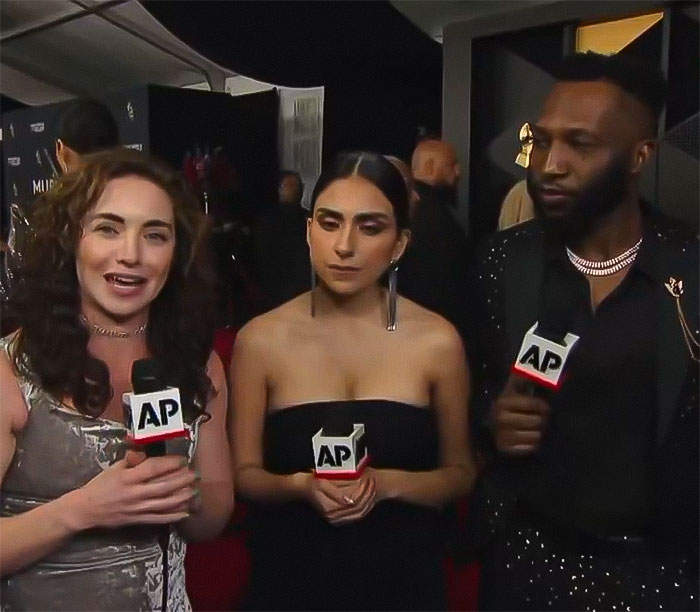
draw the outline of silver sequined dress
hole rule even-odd
[[[131,526],[117,529],[85,531],[74,537],[65,545],[33,565],[2,579],[0,597],[2,611],[29,610],[156,611],[162,607],[163,565],[156,527],[149,526]],[[106,468],[124,456],[127,430],[120,422],[85,417],[58,402],[33,381],[29,371],[22,371],[19,383],[29,411],[26,426],[17,437],[16,449],[0,490],[2,516],[9,517],[32,509],[83,485]],[[191,608],[185,590],[184,560],[186,544],[173,527],[170,534],[168,557],[169,575],[167,612],[190,612]],[[190,427],[190,441],[184,438],[168,441],[168,453],[187,455],[191,459],[194,453],[199,420]],[[8,338],[0,339],[0,350],[8,352]]]

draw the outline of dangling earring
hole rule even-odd
[[[396,260],[392,260],[390,264],[390,270],[388,280],[388,298],[387,321],[387,331],[392,332],[396,331],[397,317],[397,286],[398,280],[397,276],[398,270],[398,263]]]
[[[310,265],[311,275],[310,284],[311,288],[310,295],[311,297],[310,312],[312,319],[315,315],[315,299],[316,277],[315,270],[313,266],[313,262],[311,257],[311,253],[309,251]]]

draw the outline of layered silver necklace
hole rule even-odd
[[[94,323],[90,323],[85,316],[81,314],[80,319],[81,323],[93,333],[93,334],[103,336],[115,338],[126,338],[142,334],[147,329],[147,323],[145,323],[135,329],[131,332],[126,331],[109,329]]]
[[[643,239],[641,237],[638,242],[630,248],[613,258],[603,261],[598,261],[588,260],[578,256],[567,247],[566,250],[568,258],[574,267],[580,272],[588,276],[609,276],[618,272],[630,265],[635,261]]]

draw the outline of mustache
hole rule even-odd
[[[528,176],[527,184],[530,190],[539,193],[554,193],[572,197],[576,196],[580,191],[552,182],[542,181],[541,179],[533,174]]]

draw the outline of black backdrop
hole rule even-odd
[[[13,203],[28,204],[36,195],[49,187],[56,173],[60,172],[55,155],[55,136],[56,122],[66,103],[59,103],[36,107],[29,107],[2,113],[3,140],[4,208]],[[116,92],[103,99],[117,120],[120,130],[121,142],[148,151],[147,95],[145,87],[137,90]]]
[[[186,150],[193,151],[195,146],[221,147],[236,169],[240,182],[239,202],[251,211],[264,206],[275,199],[277,172],[277,120],[279,102],[277,92],[273,91],[233,97],[226,94],[155,86],[145,86],[99,96],[111,110],[120,127],[120,144],[155,154],[180,168]],[[65,102],[38,107],[29,107],[3,113],[3,169],[4,189],[3,207],[5,214],[10,203],[29,204],[35,195],[49,187],[57,165],[54,153],[55,124]]]
[[[143,4],[155,18],[178,37],[207,58],[244,76],[289,87],[325,86],[323,161],[344,149],[369,149],[406,157],[411,155],[419,126],[438,133],[441,126],[442,82],[442,47],[409,21],[388,2],[381,0],[363,1],[223,2],[215,1],[179,2],[146,0]]]

